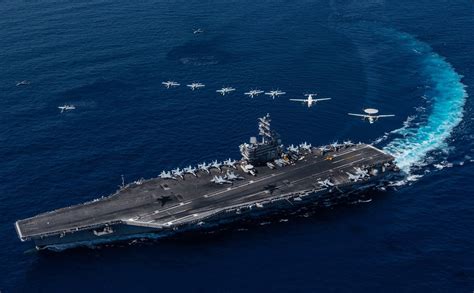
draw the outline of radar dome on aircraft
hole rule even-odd
[[[367,108],[363,110],[365,111],[364,112],[370,115],[376,114],[380,111],[378,109],[372,108]]]

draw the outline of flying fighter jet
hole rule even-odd
[[[306,94],[304,95],[308,98],[306,99],[290,99],[290,101],[294,101],[306,103],[308,106],[309,109],[313,104],[315,104],[320,101],[331,100],[331,98],[323,98],[315,99],[312,97],[318,95],[316,94]]]
[[[363,110],[366,114],[360,114],[348,113],[348,115],[360,117],[362,117],[363,120],[367,119],[368,120],[370,124],[372,124],[380,118],[390,117],[394,117],[396,115],[391,114],[387,115],[375,115],[380,111],[377,109],[372,108],[368,108]]]
[[[244,95],[247,95],[251,97],[252,99],[255,96],[257,96],[261,94],[262,93],[264,93],[264,91],[260,90],[251,90],[248,92],[244,93]]]
[[[165,81],[167,82],[162,82],[163,85],[168,89],[172,87],[176,87],[181,85],[180,84],[176,82],[172,81]]]
[[[221,89],[215,91],[217,92],[223,95],[223,96],[230,92],[235,91],[235,88],[229,87],[224,87]]]
[[[66,104],[62,106],[60,106],[57,108],[61,110],[61,114],[62,113],[65,111],[74,110],[77,108],[73,105],[70,105]]]
[[[205,87],[205,85],[201,83],[190,83],[192,84],[188,84],[187,87],[188,87],[192,90],[194,91],[195,90],[200,88]]]
[[[268,95],[270,96],[274,99],[277,96],[283,95],[287,93],[279,90],[273,90],[269,92],[264,93],[266,94],[264,95]]]
[[[230,184],[233,182],[225,179],[221,176],[214,176],[213,179],[210,180],[211,182],[222,185],[223,184]]]

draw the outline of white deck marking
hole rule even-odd
[[[231,188],[231,190],[246,186],[250,185],[251,184],[265,180],[271,177],[273,177],[272,175],[268,175],[268,176],[263,177],[257,180],[251,180],[247,183],[239,185],[233,188]],[[222,193],[224,193],[228,191],[229,190],[224,190],[213,193],[204,195],[205,198],[213,197]],[[283,174],[282,172],[281,174]]]
[[[300,181],[302,181],[308,178],[320,175],[324,173],[328,173],[332,170],[340,169],[367,159],[368,158],[361,158],[361,159],[338,166],[334,167],[333,169],[327,170],[304,177],[294,181],[291,183],[296,183]],[[174,223],[179,221],[181,222],[188,218],[196,217],[200,214],[191,214],[189,215],[175,219],[166,223],[166,224],[170,225]],[[266,190],[262,190],[264,191],[259,191],[251,194],[244,197],[237,198],[238,200],[245,199],[256,196],[257,195],[261,193],[265,193]],[[266,177],[257,181],[255,182],[257,182],[268,179],[270,177],[274,177],[272,176],[266,176]],[[326,188],[319,188],[321,189],[317,189],[313,192],[317,192],[328,189]],[[265,199],[259,199],[253,203],[257,203],[262,200],[268,200],[268,198],[263,198]],[[289,203],[293,205],[288,199],[286,199]],[[275,175],[275,176],[280,175],[283,173]],[[211,196],[215,196],[217,194],[215,194]]]
[[[304,177],[294,181],[291,183],[296,183],[306,179],[310,177],[312,177],[316,175],[320,175],[321,174],[330,172],[330,170],[326,170],[318,173],[313,174],[309,176]],[[347,163],[343,165],[335,167],[334,169],[330,169],[333,170],[340,169],[348,165],[359,162],[360,161],[364,160],[364,158],[357,160],[353,162]]]
[[[273,173],[267,176],[261,178],[257,180],[251,180],[244,184],[233,187],[234,188],[230,187],[226,190],[222,190],[214,193],[206,194],[202,197],[206,198],[213,197],[222,193],[224,193],[230,190],[236,189],[238,188],[247,186],[253,183],[262,181],[267,179],[270,177],[281,176],[279,175],[285,174],[285,172],[281,172],[277,174]],[[354,152],[364,149],[368,146],[364,144],[364,147],[358,148],[352,148],[348,151],[338,154],[338,156],[341,156]],[[293,171],[309,166],[307,165],[303,166],[301,166],[292,170]],[[317,163],[319,163],[322,161],[317,161],[310,164],[313,165]]]
[[[347,160],[355,157],[363,155],[361,154],[363,153],[359,153],[357,154],[356,154],[350,157],[343,158],[338,160],[332,161],[332,163],[335,163]]]
[[[168,211],[172,209],[173,209],[184,206],[185,205],[189,204],[193,201],[191,200],[187,202],[182,202],[177,205],[170,207],[166,209],[157,210],[152,213],[155,214],[156,214]]]
[[[329,173],[330,171],[339,169],[343,168],[348,165],[351,165],[356,163],[367,159],[368,158],[364,158],[335,167],[334,168],[317,173],[315,173],[297,180],[292,182],[292,183],[296,183],[304,180],[310,177],[317,176],[325,173]],[[280,173],[278,174],[273,174],[269,176],[263,177],[259,180],[251,181],[255,182],[259,182],[275,176],[281,175],[284,173]],[[214,193],[215,194],[204,196],[207,197],[213,197],[226,191],[220,191],[222,192]],[[265,191],[260,191],[247,196],[245,198],[254,196]],[[245,184],[235,187],[234,189],[244,186],[248,186],[250,183],[249,184]],[[306,166],[301,166],[303,167],[293,169],[293,171],[301,168]],[[356,149],[350,152],[358,151]],[[317,162],[313,163],[314,164]]]
[[[261,178],[257,180],[251,180],[247,183],[237,186],[231,189],[235,189],[247,186],[253,183],[260,182],[272,177],[281,176],[279,175],[287,174],[287,172],[282,172],[275,174],[273,173],[267,176]],[[204,195],[205,198],[213,197],[220,194],[227,192],[229,190],[222,190],[217,192],[209,194]],[[363,149],[366,147],[362,147],[362,148],[351,149],[351,150],[342,154],[343,155],[358,151]],[[310,165],[304,165],[293,169],[290,171],[295,171],[307,167]],[[321,163],[321,161],[317,161],[310,164],[311,165],[317,164]],[[335,169],[336,169],[346,165],[341,165],[343,166],[335,167]],[[321,174],[325,172],[325,171],[321,172],[316,174]],[[351,162],[354,163],[360,161],[359,159],[358,161]]]

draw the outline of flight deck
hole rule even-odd
[[[279,139],[268,140],[258,143],[253,139],[254,147],[247,144],[242,145],[243,159],[228,165],[216,165],[187,173],[176,172],[177,176],[165,176],[136,182],[124,186],[111,196],[41,214],[27,219],[17,221],[15,225],[21,240],[34,240],[38,247],[66,244],[92,242],[102,243],[108,240],[132,237],[145,234],[175,231],[199,226],[230,215],[236,216],[273,205],[300,205],[309,202],[317,202],[317,198],[329,198],[339,196],[356,191],[362,186],[372,187],[393,169],[393,157],[370,145],[364,144],[344,144],[326,149],[310,147],[301,148],[294,152],[280,153]],[[275,133],[267,133],[269,137],[275,138]],[[265,153],[259,151],[259,147],[265,147]],[[273,148],[274,152],[266,148]]]

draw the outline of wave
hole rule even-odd
[[[443,57],[438,54],[427,44],[406,33],[395,31],[391,31],[402,44],[414,53],[421,66],[420,71],[421,75],[428,81],[423,97],[431,106],[427,118],[415,124],[412,123],[414,117],[409,117],[404,126],[391,132],[391,134],[397,134],[401,136],[390,141],[384,148],[384,150],[395,157],[395,162],[402,171],[409,173],[411,168],[415,165],[422,163],[427,154],[438,149],[443,149],[447,147],[446,141],[450,136],[453,130],[463,120],[463,111],[467,96],[466,87],[462,82],[462,76],[456,72],[452,65]]]

